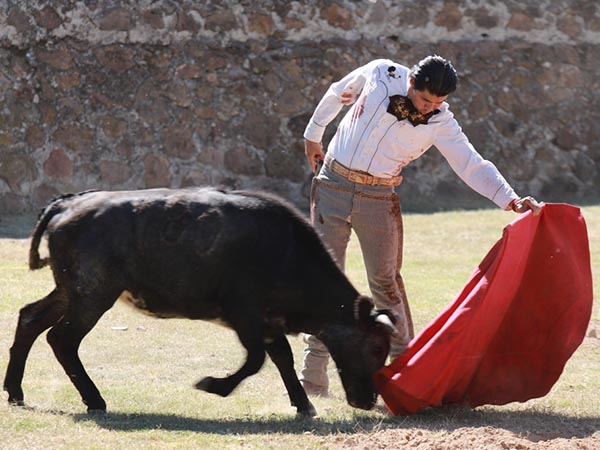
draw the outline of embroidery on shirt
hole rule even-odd
[[[439,113],[440,109],[436,109],[424,115],[417,110],[410,99],[407,97],[399,95],[390,96],[390,103],[388,107],[387,112],[395,116],[399,121],[407,119],[414,126],[421,124],[427,124],[428,120],[434,115]]]
[[[387,75],[392,78],[397,79],[401,78],[401,75],[395,73],[396,71],[396,67],[392,66],[389,66],[387,70],[388,74]]]

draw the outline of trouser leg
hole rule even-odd
[[[346,250],[350,237],[351,229],[348,220],[352,203],[351,193],[342,187],[331,185],[318,179],[314,179],[311,194],[311,221],[333,254],[338,265],[343,271],[345,260]],[[304,352],[303,366],[299,378],[306,389],[315,393],[327,392],[329,382],[327,372],[327,368],[329,360],[329,353],[325,345],[314,336],[308,334],[303,337],[307,345]]]
[[[304,342],[307,344],[304,351],[303,365],[298,378],[306,390],[308,395],[327,395],[329,384],[327,370],[329,359],[329,353],[325,345],[313,335],[304,334]]]
[[[402,278],[400,272],[402,262],[403,240],[403,227],[399,200],[396,192],[389,192],[384,195],[373,188],[366,188],[355,194],[354,207],[352,217],[352,225],[359,240],[367,274],[368,281],[375,305],[379,309],[392,310],[397,319],[396,327],[399,332],[399,336],[393,336],[391,341],[390,358],[394,359],[402,353],[414,335],[412,319]]]

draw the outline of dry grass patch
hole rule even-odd
[[[206,375],[223,375],[238,368],[244,352],[231,331],[211,324],[186,320],[158,320],[146,317],[119,303],[105,315],[82,344],[80,355],[108,404],[108,414],[90,416],[42,336],[36,343],[30,355],[24,381],[26,408],[9,407],[4,400],[0,402],[0,447],[8,449],[138,449],[242,448],[261,449],[411,448],[420,449],[510,448],[529,449],[600,449],[600,339],[590,336],[570,360],[560,380],[545,398],[497,407],[430,409],[411,416],[392,417],[380,402],[372,412],[359,411],[347,406],[334,366],[330,365],[333,397],[313,401],[321,417],[314,421],[296,420],[277,371],[269,361],[258,375],[248,379],[227,399],[192,389],[193,382]],[[515,216],[500,211],[479,211],[405,215],[406,244],[403,273],[418,330],[423,327],[452,300],[484,255],[500,236],[502,228]],[[28,235],[33,218],[3,218],[0,222],[0,360],[0,373],[4,373],[20,307],[48,293],[53,285],[49,269],[32,272],[27,270]],[[599,261],[600,249],[600,206],[584,207],[590,235],[595,293],[600,285]],[[352,239],[347,266],[350,278],[362,292],[368,292],[357,242]],[[299,368],[304,344],[299,337],[289,337]],[[595,304],[591,330],[600,328],[599,308]]]

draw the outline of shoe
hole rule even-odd
[[[307,395],[313,397],[321,397],[325,398],[329,397],[328,388],[326,387],[320,386],[305,380],[301,380],[300,382],[304,389]]]

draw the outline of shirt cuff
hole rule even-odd
[[[504,210],[506,210],[509,204],[514,200],[519,198],[515,191],[509,186],[504,187],[500,188],[492,200],[495,204]]]
[[[316,142],[321,142],[325,131],[325,127],[317,124],[311,119],[308,124],[305,130],[303,137],[308,140]]]

